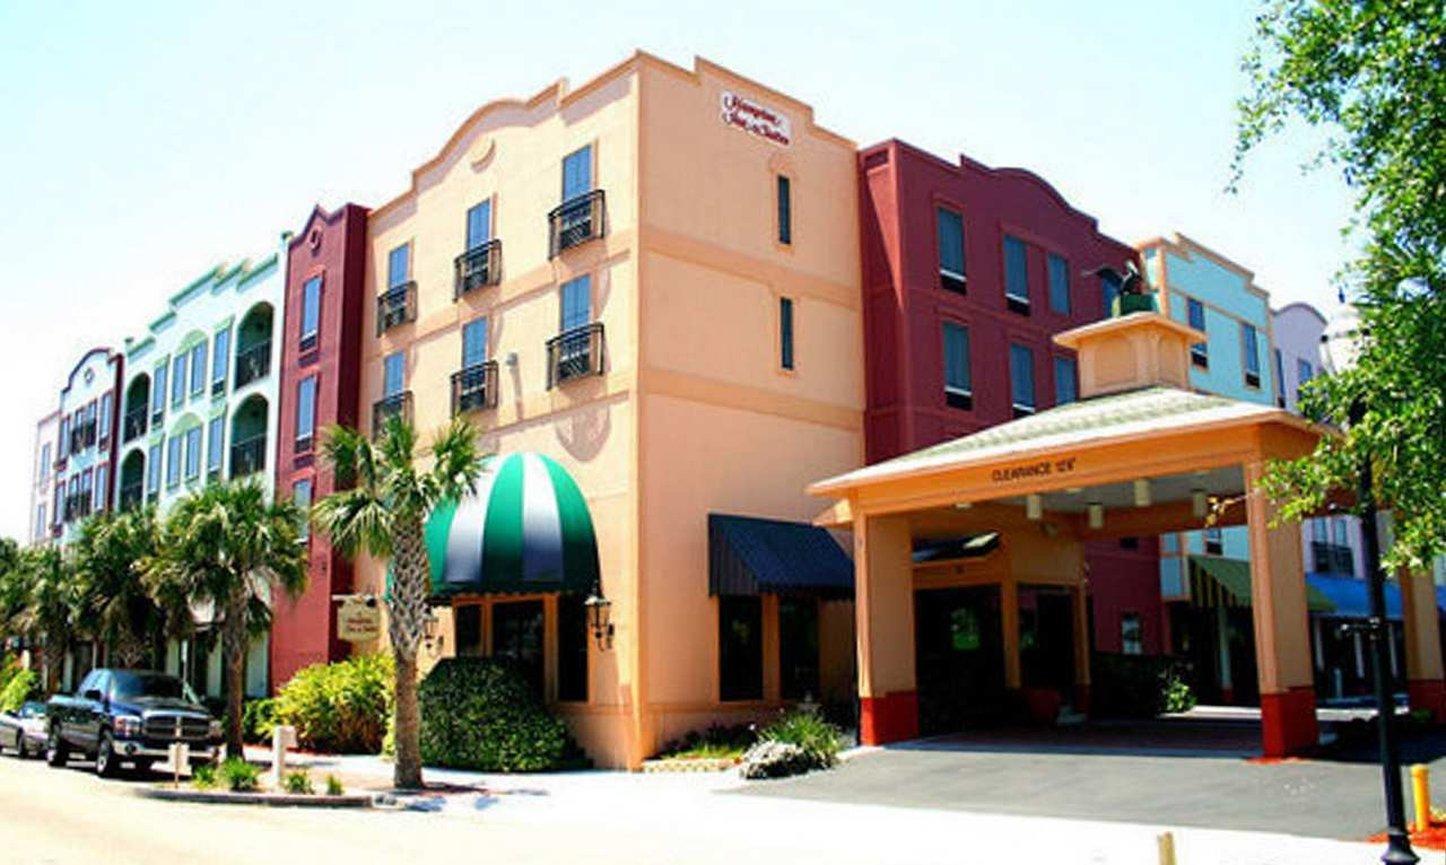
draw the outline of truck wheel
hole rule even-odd
[[[26,738],[23,730],[17,732],[15,746],[18,757],[23,760],[29,758],[30,754],[28,742]]]
[[[58,768],[66,766],[69,756],[68,749],[61,738],[58,727],[53,726],[49,731],[47,739],[46,756],[46,761],[49,766]]]
[[[115,777],[118,773],[119,763],[114,751],[114,744],[111,734],[107,731],[103,731],[98,744],[95,760],[96,775],[107,778]]]

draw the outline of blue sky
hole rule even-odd
[[[0,295],[0,366],[11,374],[0,431],[0,533],[25,536],[35,419],[53,407],[61,379],[88,346],[120,343],[159,311],[165,297],[219,261],[263,254],[317,202],[378,204],[400,192],[413,166],[430,157],[474,107],[500,96],[530,95],[561,76],[580,83],[640,47],[686,66],[699,54],[814,105],[817,121],[864,145],[895,136],[945,156],[963,152],[988,164],[1025,166],[1047,178],[1077,207],[1098,217],[1104,231],[1129,242],[1178,229],[1255,270],[1276,305],[1305,299],[1328,311],[1334,295],[1329,281],[1350,250],[1338,231],[1351,213],[1350,197],[1332,172],[1302,173],[1312,138],[1295,130],[1253,158],[1241,195],[1226,195],[1236,99],[1245,83],[1237,67],[1257,10],[1254,2],[965,2],[919,3],[638,2],[615,4],[428,2],[64,3],[0,0],[0,246],[7,260]]]

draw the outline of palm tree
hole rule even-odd
[[[193,627],[194,611],[210,609],[221,628],[226,704],[226,752],[228,757],[243,756],[242,727],[245,661],[250,636],[265,632],[271,621],[270,600],[278,588],[294,598],[304,590],[307,578],[305,547],[299,542],[301,511],[289,501],[271,502],[261,486],[251,481],[212,485],[177,502],[165,522],[156,553],[141,562],[146,588],[162,605],[172,626],[186,631]]]
[[[381,560],[390,560],[392,578],[387,600],[389,646],[396,660],[394,714],[395,748],[394,785],[402,790],[422,787],[417,655],[429,613],[427,603],[430,593],[429,562],[424,540],[424,522],[435,505],[473,492],[482,464],[474,428],[460,418],[434,436],[429,453],[417,454],[417,432],[400,417],[389,418],[376,442],[352,429],[338,426],[327,431],[322,451],[345,488],[318,502],[313,509],[313,522],[343,554],[352,557],[363,552]],[[431,468],[424,470],[417,466],[419,456],[431,456]]]
[[[133,666],[142,662],[163,633],[164,613],[142,584],[139,566],[141,561],[156,554],[158,524],[154,508],[149,506],[120,514],[102,513],[87,520],[71,550],[79,582],[79,626],[105,646],[111,663],[121,666]]]
[[[28,547],[20,552],[15,574],[18,585],[14,591],[21,604],[13,619],[13,626],[29,643],[41,645],[45,671],[45,688],[47,693],[53,693],[59,688],[59,678],[76,617],[78,595],[73,566],[56,546]]]

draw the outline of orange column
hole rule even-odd
[[[1269,527],[1275,509],[1259,486],[1264,467],[1260,462],[1244,466],[1250,550],[1252,603],[1261,706],[1263,751],[1268,758],[1301,753],[1317,746],[1318,737],[1310,653],[1307,601],[1299,528],[1295,523]]]
[[[1071,589],[1073,616],[1075,691],[1074,710],[1084,714],[1089,714],[1091,677],[1090,666],[1090,634],[1086,588],[1082,581],[1080,585]]]
[[[1446,677],[1443,673],[1443,663],[1435,586],[1429,573],[1401,570],[1398,575],[1403,605],[1406,680],[1411,709],[1427,709],[1436,723],[1446,722]]]
[[[918,733],[918,704],[915,677],[915,653],[910,526],[904,517],[858,517],[854,520],[855,572],[855,609],[857,628],[860,737],[862,744],[877,745],[916,737]]]

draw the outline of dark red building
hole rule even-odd
[[[867,460],[872,463],[970,433],[1077,397],[1077,371],[1073,354],[1051,342],[1055,333],[1101,319],[1116,287],[1096,273],[1103,266],[1118,271],[1139,258],[1134,248],[1100,233],[1095,219],[1071,207],[1050,184],[1024,169],[993,169],[965,157],[951,163],[895,139],[859,152],[860,211],[867,372],[865,421]],[[1092,544],[1088,551],[1096,649],[1159,652],[1162,624],[1156,539]],[[1024,628],[1032,608],[1047,608],[1021,595]]]
[[[278,497],[291,496],[304,506],[329,494],[335,489],[333,473],[319,459],[320,436],[329,425],[357,425],[368,209],[350,203],[329,214],[318,206],[288,246],[279,409],[276,486]],[[310,584],[298,601],[279,600],[275,612],[270,645],[270,673],[273,689],[281,686],[299,669],[310,664],[334,661],[346,655],[346,644],[337,639],[332,596],[351,591],[352,566],[319,534],[308,537]]]

